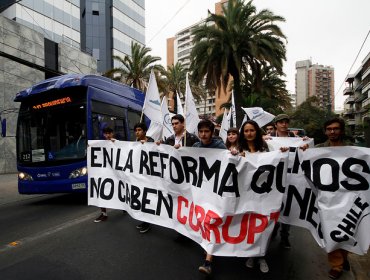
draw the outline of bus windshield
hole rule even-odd
[[[19,113],[17,137],[17,155],[19,164],[23,166],[44,166],[57,165],[64,163],[79,161],[86,158],[87,139],[86,134],[86,94],[69,94],[63,90],[53,94],[48,95],[52,98],[42,99],[34,98],[27,102],[22,102]]]

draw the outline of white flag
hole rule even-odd
[[[248,116],[248,118],[254,121],[261,127],[271,122],[275,117],[275,116],[263,110],[263,108],[259,107],[243,108],[242,106],[242,108]]]
[[[152,69],[150,76],[148,87],[146,94],[143,108],[143,112],[152,122],[154,121],[160,123],[162,123],[161,109],[160,97],[155,77],[153,70]]]
[[[163,120],[163,129],[162,138],[167,138],[174,134],[174,133],[171,122],[171,115],[168,109],[167,100],[166,96],[164,96],[162,100],[162,104],[161,104]]]
[[[163,121],[161,108],[160,97],[155,77],[153,70],[152,69],[150,76],[148,88],[146,94],[143,109],[143,113],[152,121],[146,135],[156,141],[161,139],[162,137],[163,124],[162,123]]]
[[[236,110],[234,98],[234,91],[232,91],[232,97],[231,99],[232,105],[230,109],[230,113],[232,118],[232,127],[236,127]],[[229,125],[231,128],[231,117],[230,120],[230,125]]]
[[[228,120],[227,115],[226,109],[224,109],[224,112],[223,117],[219,134],[219,135],[223,140],[225,144],[226,142],[227,136],[227,132],[230,127],[229,124],[230,124]]]
[[[197,112],[193,96],[191,90],[188,77],[188,73],[187,72],[186,81],[185,104],[185,108],[184,113],[185,111],[186,130],[191,133],[196,133],[197,135],[197,126],[200,120]]]
[[[179,96],[180,93],[178,93],[176,94],[177,102],[177,114],[180,114],[184,116],[184,113],[183,108],[181,102],[181,100]]]

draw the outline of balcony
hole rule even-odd
[[[360,103],[367,98],[367,94],[358,94],[355,98],[355,102],[358,103]]]
[[[354,112],[354,109],[348,109],[344,111],[346,112],[342,113],[347,116],[350,115],[354,114],[355,110]]]
[[[362,82],[358,83],[355,87],[355,91],[361,91],[361,90],[363,86]]]
[[[345,100],[345,104],[353,104],[355,100],[356,99],[352,96],[350,96]]]
[[[370,82],[369,82],[365,84],[362,89],[362,93],[366,93],[370,88]]]
[[[355,119],[347,119],[346,121],[348,126],[352,126],[357,124],[356,123]]]
[[[370,109],[370,98],[369,97],[365,99],[362,103],[362,108],[369,109]]]
[[[348,83],[352,83],[354,80],[354,75],[353,74],[349,74],[349,76],[348,74],[345,81]]]
[[[353,90],[352,87],[347,87],[343,90],[343,94],[346,95],[352,95],[353,94]]]

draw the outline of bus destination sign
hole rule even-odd
[[[37,104],[32,106],[33,109],[38,110],[44,108],[60,105],[73,102],[71,101],[73,100],[69,97],[65,97],[61,98],[54,100],[43,103]]]

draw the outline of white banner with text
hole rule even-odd
[[[370,149],[356,148],[359,160],[349,166],[346,160],[353,155],[352,147],[342,147],[340,158],[334,153],[329,157],[339,165],[338,190],[331,186],[331,177],[336,168],[329,174],[329,167],[324,162],[318,170],[317,165],[322,152],[330,149],[311,149],[294,154],[293,168],[289,166],[292,160],[288,162],[290,153],[275,151],[267,153],[248,154],[246,158],[232,155],[226,150],[197,148],[181,148],[177,150],[170,146],[149,143],[95,140],[89,141],[88,158],[88,203],[95,206],[126,210],[133,218],[173,229],[197,242],[209,253],[215,255],[247,257],[265,255],[273,227],[279,219],[284,222],[308,228],[320,245],[329,251],[340,247],[356,253],[365,253],[369,245],[369,175]],[[287,175],[292,173],[292,169],[297,170],[301,177],[300,182],[288,181]],[[323,190],[328,184],[331,191]],[[347,219],[353,224],[348,226]],[[341,184],[347,179],[348,184]],[[336,232],[332,233],[335,228],[339,228]]]

